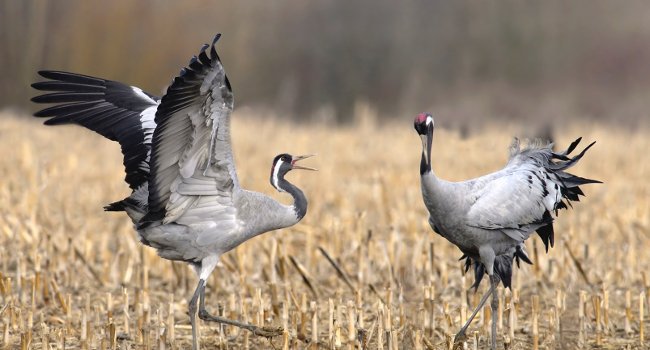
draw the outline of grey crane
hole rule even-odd
[[[568,156],[577,146],[581,138],[576,139],[564,152],[553,152],[550,144],[532,143],[522,150],[516,138],[510,150],[510,159],[503,169],[481,177],[461,182],[450,182],[437,178],[431,167],[431,156],[434,127],[434,120],[431,114],[420,113],[415,119],[414,126],[422,141],[422,153],[420,166],[421,186],[424,201],[429,213],[429,223],[433,230],[459,248],[462,252],[466,271],[473,266],[475,277],[473,288],[477,289],[485,273],[489,276],[490,288],[456,336],[455,341],[465,340],[467,327],[492,293],[491,309],[495,311],[498,306],[498,285],[501,281],[506,289],[511,287],[512,263],[516,258],[517,266],[520,261],[532,264],[525,250],[524,241],[535,231],[540,236],[546,249],[554,244],[553,213],[557,216],[559,209],[567,208],[571,201],[578,201],[580,195],[584,195],[579,185],[601,182],[576,176],[563,171],[577,163],[595,142],[591,143],[580,153],[572,158]],[[496,312],[492,312],[491,337],[491,348],[496,350]]]
[[[262,336],[271,337],[281,333],[281,328],[261,327],[208,314],[205,305],[205,283],[222,255],[257,235],[296,224],[306,215],[308,202],[302,191],[284,178],[293,169],[317,170],[295,164],[308,156],[294,156],[284,153],[275,157],[272,164],[270,182],[277,191],[289,193],[294,199],[293,205],[284,205],[266,195],[241,188],[237,176],[230,141],[230,115],[233,108],[233,96],[231,87],[215,47],[219,33],[210,45],[206,44],[173,81],[161,99],[137,88],[113,81],[72,73],[57,71],[39,71],[40,76],[51,80],[32,84],[35,89],[51,92],[33,98],[33,102],[57,104],[35,113],[36,117],[49,117],[45,125],[78,124],[120,143],[124,158],[125,180],[133,191],[129,197],[105,206],[106,211],[125,211],[132,220],[142,243],[155,249],[162,258],[190,263],[199,276],[198,285],[189,303],[189,314],[192,327],[193,349],[198,349],[195,320],[198,304],[198,314],[201,319],[240,327]]]

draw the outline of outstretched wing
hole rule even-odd
[[[577,139],[565,152],[556,153],[551,150],[550,145],[533,145],[526,149],[520,151],[517,142],[513,147],[511,159],[499,177],[489,179],[476,190],[476,199],[467,213],[467,223],[471,226],[500,231],[517,240],[524,241],[532,231],[536,230],[544,242],[547,250],[549,245],[553,246],[554,238],[551,212],[564,208],[572,201],[579,201],[579,195],[583,195],[579,185],[591,183],[600,183],[600,181],[582,178],[563,171],[576,164],[594,143],[591,144],[572,159],[567,156],[576,147],[581,139]]]
[[[126,175],[125,180],[133,190],[147,181],[149,174],[149,157],[153,132],[156,126],[154,118],[159,99],[135,87],[112,81],[63,71],[38,71],[41,76],[50,80],[31,84],[34,89],[51,92],[32,98],[32,101],[38,103],[53,103],[57,105],[39,111],[33,114],[37,117],[47,117],[45,125],[78,124],[96,132],[109,139],[120,143],[123,156]]]
[[[198,57],[193,57],[188,66],[176,77],[164,96],[156,114],[156,122],[158,126],[154,132],[151,164],[152,174],[149,186],[149,212],[141,221],[141,225],[145,226],[154,221],[175,222],[199,223],[201,217],[208,218],[211,225],[233,225],[236,212],[232,202],[233,191],[239,188],[231,149],[229,128],[230,116],[233,106],[233,94],[222,64],[214,46],[221,35],[217,35],[211,46],[204,45]],[[210,46],[210,57],[205,51]]]

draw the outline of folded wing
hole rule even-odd
[[[519,150],[519,145],[516,141],[511,152],[511,159],[500,175],[482,184],[478,190],[475,202],[471,205],[466,218],[468,225],[491,230],[498,230],[517,240],[524,241],[532,231],[537,231],[547,248],[554,245],[553,218],[551,213],[564,208],[572,201],[579,201],[579,196],[584,195],[579,186],[584,184],[601,182],[596,180],[587,179],[573,175],[564,171],[578,162],[594,142],[573,158],[567,156],[574,150],[580,139],[572,143],[566,151],[557,153],[552,151],[549,145],[534,144],[523,150]]]
[[[506,174],[487,183],[477,194],[477,200],[470,208],[467,215],[468,225],[493,230],[500,230],[515,240],[522,241],[526,239],[529,233],[541,226],[552,222],[552,218],[548,215],[555,207],[560,198],[559,186],[547,179],[547,174],[541,169],[532,166],[528,166]]]

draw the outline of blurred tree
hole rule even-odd
[[[455,117],[457,126],[480,123],[487,116],[533,120],[575,116],[608,118],[631,123],[646,119],[650,104],[646,96],[650,88],[649,7],[641,0],[618,4],[606,0],[544,1],[505,0],[496,2],[407,0],[399,2],[387,0],[334,1],[330,0],[223,1],[121,0],[106,2],[82,0],[0,0],[0,105],[33,108],[28,101],[33,92],[29,88],[39,68],[62,69],[127,82],[160,94],[196,50],[218,32],[225,33],[220,52],[233,82],[238,104],[271,109],[290,118],[303,119],[330,113],[325,119],[343,122],[352,120],[356,104],[368,102],[382,117],[392,118],[428,109],[441,111]]]

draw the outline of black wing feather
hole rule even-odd
[[[36,112],[33,116],[51,118],[45,121],[45,125],[77,124],[94,131],[111,140],[119,142],[124,156],[124,163],[126,175],[125,180],[133,190],[148,181],[149,171],[148,158],[150,149],[151,135],[156,124],[143,122],[143,111],[158,104],[160,99],[145,92],[139,95],[133,87],[117,82],[69,72],[44,70],[37,72],[43,77],[51,80],[31,84],[34,89],[51,92],[34,97],[32,101],[38,103],[51,103],[56,105]]]

